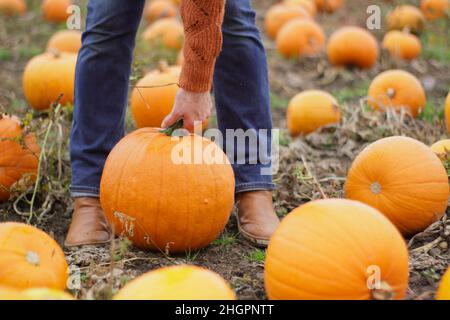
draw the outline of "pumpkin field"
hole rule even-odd
[[[184,176],[179,180],[168,174],[157,191],[146,185],[146,181],[160,179],[160,170],[146,170],[137,162],[142,158],[149,164],[171,145],[170,139],[157,129],[173,105],[182,66],[183,27],[179,14],[179,0],[148,0],[137,36],[126,119],[127,135],[112,151],[104,169],[100,195],[104,212],[118,236],[106,246],[86,246],[74,249],[63,247],[74,207],[69,194],[71,171],[69,148],[73,111],[75,68],[82,30],[67,30],[67,6],[74,3],[80,10],[83,30],[88,0],[0,0],[0,300],[7,299],[242,299],[367,299],[450,300],[450,211],[448,207],[450,164],[450,4],[449,0],[253,0],[254,9],[268,59],[272,120],[279,146],[273,196],[276,212],[282,221],[267,249],[255,247],[240,235],[233,211],[232,166],[206,165],[185,172],[164,161],[166,172]],[[144,229],[140,217],[130,217],[120,213],[149,206],[155,202],[171,215],[170,224]],[[118,207],[118,195],[131,188],[141,202]],[[212,142],[194,135],[182,138],[200,142],[203,147],[219,148]],[[179,230],[201,216],[201,220],[188,236]],[[193,215],[186,217],[178,206],[181,201],[188,201]],[[202,126],[217,128],[215,112]],[[134,149],[145,149],[150,140],[156,147],[139,156]],[[380,272],[381,280],[370,288],[369,277]],[[117,175],[118,169],[128,171],[128,175]],[[208,210],[196,203],[204,201]]]

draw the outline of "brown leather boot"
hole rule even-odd
[[[256,245],[264,247],[268,245],[270,238],[278,226],[280,222],[274,210],[272,199],[272,192],[268,191],[252,191],[248,192],[239,193],[237,197],[237,214],[238,228],[243,237]]]
[[[110,242],[113,236],[109,225],[105,217],[98,198],[86,197],[82,197],[74,199],[74,211],[71,224],[65,242],[65,247],[72,247],[88,245],[104,244]]]

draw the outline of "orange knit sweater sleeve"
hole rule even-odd
[[[180,86],[187,91],[200,92],[210,91],[211,87],[216,59],[220,52],[222,47],[222,33],[221,28],[223,20],[225,0],[182,0],[181,5],[181,14],[185,30],[184,61],[180,79]]]

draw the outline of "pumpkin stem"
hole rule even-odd
[[[36,252],[32,251],[28,251],[26,255],[26,258],[27,262],[34,266],[39,266],[40,262],[40,260],[39,256]]]
[[[390,87],[387,91],[387,95],[389,99],[390,99],[394,98],[395,94],[395,89],[391,88]]]
[[[382,188],[379,182],[375,182],[370,185],[370,189],[372,192],[372,193],[376,194],[380,194],[382,189]]]
[[[169,66],[167,61],[165,60],[160,60],[159,63],[158,68],[160,72],[166,72],[168,70]]]
[[[48,52],[55,58],[60,58],[61,54],[60,51],[54,48],[50,48],[52,49],[48,49]]]
[[[176,130],[181,129],[185,126],[184,125],[183,119],[180,119],[177,121],[171,126],[166,129],[160,130],[160,132],[167,135],[168,136],[172,136],[172,135]]]
[[[395,292],[390,285],[386,282],[382,281],[379,288],[375,289],[372,289],[371,293],[372,299],[377,300],[394,300],[395,296]]]

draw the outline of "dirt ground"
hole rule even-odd
[[[401,134],[410,136],[429,144],[447,136],[442,117],[443,101],[450,87],[450,68],[449,21],[430,25],[421,38],[425,47],[421,59],[410,63],[393,60],[384,53],[376,67],[369,71],[364,71],[335,68],[329,65],[324,55],[299,61],[286,61],[276,53],[274,44],[262,31],[269,58],[272,106],[274,126],[281,129],[280,171],[275,178],[277,189],[274,193],[277,213],[282,217],[295,207],[312,199],[319,199],[322,195],[312,180],[315,176],[327,197],[341,197],[347,171],[354,157],[369,143],[383,137]],[[55,30],[65,27],[41,23],[37,1],[27,1],[34,10],[18,20],[0,18],[0,111],[22,115],[40,138],[49,130],[46,161],[44,162],[32,219],[27,218],[31,190],[26,183],[18,185],[12,200],[0,206],[0,221],[29,221],[51,234],[61,245],[67,231],[71,214],[71,202],[67,192],[70,180],[70,169],[67,149],[71,117],[71,107],[56,113],[32,114],[24,99],[21,87],[21,76],[26,62],[33,56],[44,51],[46,41]],[[240,299],[265,299],[263,272],[265,252],[250,245],[238,235],[235,218],[232,217],[223,234],[207,248],[177,256],[169,256],[135,249],[125,240],[116,240],[106,247],[89,247],[74,251],[66,251],[75,283],[79,279],[81,288],[72,291],[78,298],[95,299],[108,299],[126,282],[144,272],[162,266],[185,263],[200,265],[217,272],[230,282]],[[439,279],[450,262],[450,222],[446,216],[427,230],[408,240],[410,251],[410,285],[407,299],[432,299]],[[393,68],[403,68],[415,74],[425,85],[428,99],[426,110],[416,121],[407,115],[373,113],[365,108],[365,98],[370,80],[381,71]],[[298,92],[312,87],[332,92],[341,104],[344,116],[343,124],[328,127],[302,138],[291,139],[286,132],[285,113],[289,99]],[[333,15],[318,16],[317,20],[323,25],[328,35],[339,26],[350,24],[365,25],[367,2],[357,0],[347,0],[344,8]],[[162,56],[172,62],[176,56],[173,52],[151,51],[142,41],[138,41],[133,76],[134,81],[146,70],[153,67]],[[258,24],[262,26],[265,12],[274,0],[256,0],[254,5],[258,15]],[[393,3],[374,0],[386,12]],[[132,120],[128,116],[127,123],[129,130],[133,127]],[[385,29],[375,32],[380,40]]]

